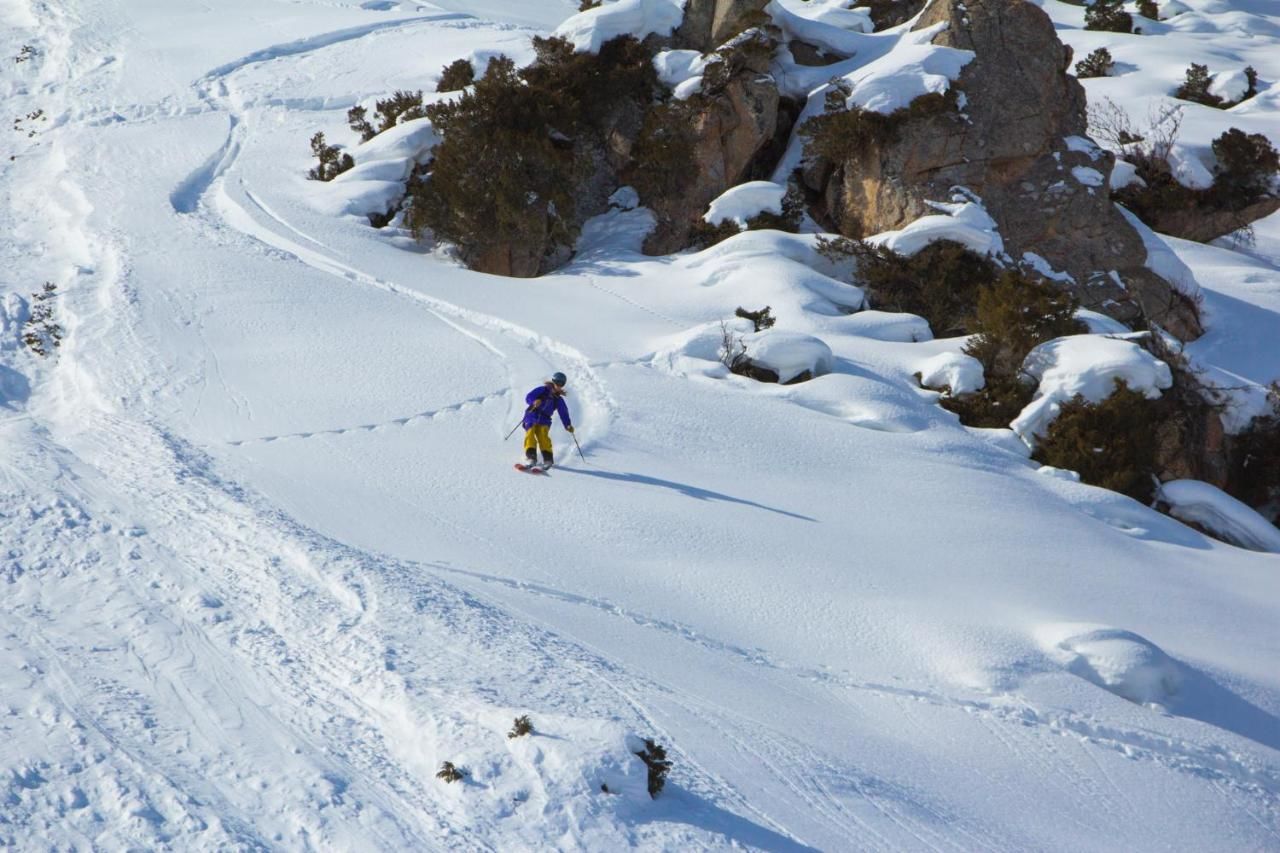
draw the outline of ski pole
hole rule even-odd
[[[513,433],[522,425],[523,419],[517,423],[504,439],[505,441],[510,438]]]
[[[578,452],[581,459],[585,464],[585,456],[584,456],[575,434],[576,433],[569,433],[573,439]]]

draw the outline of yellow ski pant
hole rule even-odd
[[[536,447],[547,453],[552,452],[552,443],[550,435],[550,425],[542,424],[536,424],[526,431],[524,443],[524,448],[526,452],[532,450]]]

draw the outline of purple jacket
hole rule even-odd
[[[551,426],[553,411],[558,413],[563,426],[567,427],[571,425],[566,403],[563,395],[552,393],[550,382],[531,390],[526,396],[526,404],[531,407],[524,416],[523,426],[526,430],[537,424]],[[535,401],[542,401],[536,408],[532,408]]]

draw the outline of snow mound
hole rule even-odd
[[[668,36],[683,22],[683,0],[605,0],[602,5],[571,16],[556,29],[554,35],[565,39],[572,43],[577,51],[597,52],[603,44],[619,36],[630,35],[642,40],[650,35]]]
[[[404,183],[411,173],[414,165],[428,162],[440,138],[429,119],[424,118],[405,122],[381,133],[350,151],[357,165],[326,183],[319,183],[314,194],[310,198],[313,207],[320,212],[334,217],[349,216],[367,217],[371,214],[387,214],[399,201],[405,193]]]
[[[995,222],[980,203],[964,200],[956,203],[929,202],[939,213],[921,217],[900,230],[888,231],[868,238],[868,242],[885,247],[904,255],[914,255],[933,242],[947,240],[959,243],[980,254],[1002,255],[1004,246]]]
[[[731,188],[711,202],[708,211],[702,219],[713,225],[719,225],[726,220],[733,220],[740,228],[745,228],[748,220],[765,211],[778,215],[782,214],[782,202],[787,189],[783,186],[769,181],[752,181]]]
[[[398,160],[426,164],[431,158],[433,149],[440,143],[440,137],[429,118],[422,118],[404,122],[381,133],[356,147],[352,153],[358,164],[380,161]]]
[[[770,329],[754,332],[749,321],[734,318],[724,322],[717,321],[706,323],[672,337],[654,355],[654,362],[666,364],[673,372],[688,375],[700,375],[711,378],[724,378],[729,375],[728,369],[721,361],[724,350],[724,337],[727,333],[744,347],[746,357],[757,366],[767,368],[777,373],[779,383],[785,384],[807,372],[813,377],[830,373],[834,364],[834,356],[828,344],[812,336],[788,330]]]
[[[1280,553],[1280,531],[1253,509],[1208,483],[1194,480],[1176,480],[1161,484],[1158,497],[1169,505],[1171,515],[1180,520],[1203,527],[1218,538],[1241,547],[1257,551]]]
[[[918,371],[923,386],[932,389],[948,389],[954,394],[964,394],[981,390],[985,385],[983,366],[976,358],[961,352],[941,352],[921,362]]]
[[[1238,102],[1245,98],[1249,87],[1249,81],[1243,70],[1234,69],[1218,72],[1213,75],[1208,90],[1210,94],[1220,98],[1226,102],[1233,103]]]
[[[1041,634],[1049,647],[1048,651],[1063,663],[1069,671],[1124,699],[1135,703],[1164,709],[1173,701],[1182,687],[1183,677],[1179,665],[1157,646],[1136,633],[1108,627],[1083,625],[1053,625],[1042,629]]]
[[[887,312],[870,309],[861,311],[847,318],[845,328],[851,334],[880,341],[903,343],[914,343],[934,340],[927,321],[923,318],[910,313]]]
[[[1119,337],[1086,334],[1059,338],[1038,346],[1026,357],[1022,370],[1040,383],[1036,395],[1011,424],[1011,428],[1029,444],[1044,433],[1060,411],[1061,405],[1079,395],[1091,402],[1098,403],[1110,396],[1115,389],[1115,380],[1123,380],[1131,389],[1141,392],[1149,399],[1155,399],[1172,384],[1172,375],[1168,365],[1131,340]]]
[[[801,333],[775,329],[769,329],[743,336],[747,357],[757,365],[777,372],[779,383],[786,384],[807,373],[812,377],[830,373],[834,362],[834,356],[829,346],[815,337]]]

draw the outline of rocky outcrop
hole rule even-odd
[[[928,0],[871,0],[866,4],[869,8],[872,21],[877,31],[883,30],[906,22],[919,13],[926,4]]]
[[[695,171],[692,181],[678,193],[647,201],[657,216],[658,224],[643,247],[647,254],[667,254],[688,247],[690,231],[713,200],[730,188],[751,178],[760,154],[774,145],[777,135],[780,99],[778,89],[772,78],[747,68],[734,75],[719,93],[700,96],[691,119]]]
[[[1208,209],[1198,206],[1176,209],[1156,210],[1144,221],[1159,233],[1200,242],[1209,242],[1247,227],[1252,223],[1280,210],[1280,198],[1267,197],[1251,203],[1238,210],[1222,209]]]
[[[675,42],[679,47],[698,50],[704,53],[711,52],[752,24],[753,19],[761,16],[769,0],[687,0],[683,22],[675,34]]]
[[[1110,200],[1106,182],[1113,158],[1087,141],[1085,91],[1067,72],[1072,52],[1058,40],[1049,17],[1037,6],[1024,0],[938,0],[923,13],[916,29],[945,24],[933,43],[975,52],[956,84],[960,108],[925,112],[907,118],[887,140],[867,146],[855,159],[835,164],[811,164],[804,181],[823,196],[827,216],[845,235],[858,236],[899,228],[930,211],[927,201],[950,199],[954,187],[964,186],[979,196],[998,225],[1008,251],[1015,259],[1032,252],[1072,278],[1071,287],[1083,304],[1129,323],[1140,323],[1145,316],[1187,341],[1201,332],[1195,307],[1144,266],[1146,251],[1142,240]]]

